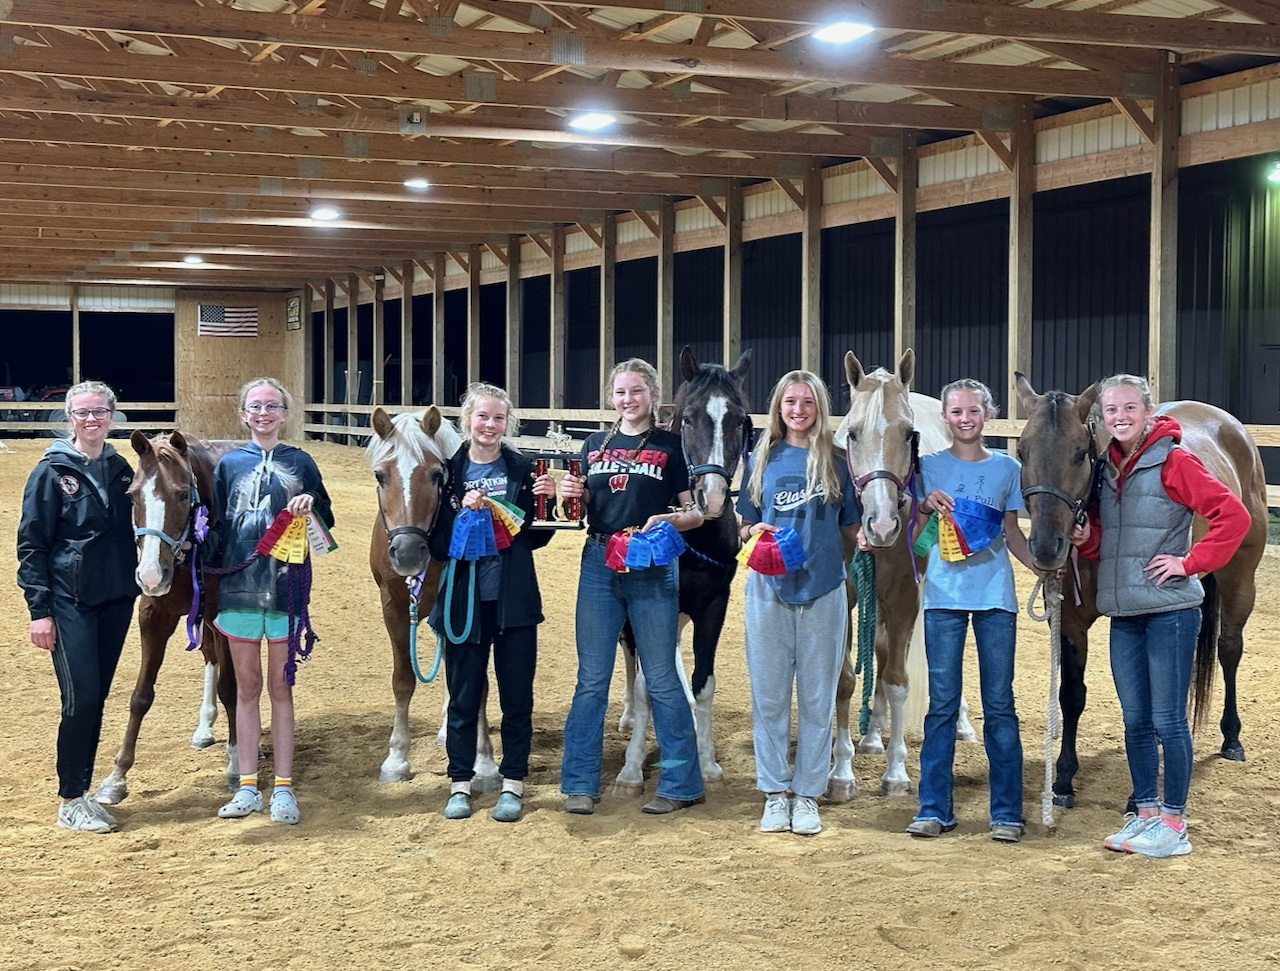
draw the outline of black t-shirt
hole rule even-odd
[[[600,455],[600,449],[609,433],[605,431],[594,433],[584,442],[582,456],[589,494],[587,516],[589,528],[595,532],[611,534],[629,526],[643,526],[650,516],[665,512],[677,502],[677,496],[690,489],[688,472],[679,437],[668,431],[654,429],[643,449],[637,451],[644,437],[618,433],[611,438],[605,455]]]

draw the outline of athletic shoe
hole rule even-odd
[[[501,822],[515,822],[521,819],[523,814],[523,802],[522,797],[513,792],[503,791],[500,795],[491,813],[493,820]]]
[[[792,811],[790,799],[784,793],[767,795],[760,823],[760,832],[765,833],[778,833],[790,831],[792,827],[791,816]]]
[[[295,793],[291,787],[279,786],[274,788],[270,802],[270,817],[272,821],[287,824],[297,824],[300,820],[300,814]]]
[[[1108,849],[1119,852],[1125,851],[1125,843],[1139,835],[1158,818],[1158,816],[1142,817],[1134,813],[1126,813],[1124,817],[1124,824],[1118,831],[1106,837],[1103,841],[1103,846]]]
[[[906,829],[906,832],[914,837],[923,838],[934,838],[943,833],[953,831],[956,827],[956,823],[944,824],[936,818],[924,818],[922,819],[913,819]]]
[[[226,804],[220,807],[217,813],[219,818],[243,818],[255,812],[260,812],[263,807],[263,800],[260,790],[241,787]]]
[[[1192,850],[1185,824],[1178,830],[1161,818],[1160,817],[1140,833],[1125,842],[1122,847],[1125,851],[1155,858],[1164,858],[1189,854]]]
[[[796,796],[793,803],[790,829],[794,833],[802,835],[813,835],[819,833],[822,829],[817,804],[813,798],[802,796]]]
[[[86,806],[92,813],[107,824],[113,832],[119,825],[118,820],[108,811],[107,807],[93,796],[86,793],[83,798]]]
[[[464,792],[456,792],[451,794],[443,811],[444,817],[448,819],[462,819],[469,818],[472,814],[470,795]]]
[[[72,800],[60,803],[56,820],[56,825],[69,830],[105,834],[111,831],[110,824],[95,814],[83,796]]]

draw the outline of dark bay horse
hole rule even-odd
[[[448,461],[462,444],[456,428],[433,406],[422,411],[391,416],[379,407],[372,416],[372,435],[366,453],[377,485],[378,511],[371,528],[370,567],[380,592],[384,623],[391,643],[393,663],[392,681],[395,709],[388,753],[378,775],[381,782],[405,781],[413,776],[408,757],[411,741],[407,712],[417,684],[410,655],[410,630],[411,590],[416,586],[418,615],[423,622],[417,634],[423,646],[435,644],[435,636],[424,622],[435,600],[442,563],[429,557],[428,537],[444,494]],[[482,759],[492,763],[492,748],[483,711],[480,726],[476,785],[484,792],[483,778],[497,777],[497,766],[485,773]]]
[[[180,621],[187,617],[193,602],[193,566],[199,570],[199,552],[193,534],[196,509],[213,498],[212,474],[219,457],[237,443],[200,441],[186,437],[179,431],[150,438],[135,429],[130,440],[140,462],[130,490],[140,558],[135,577],[143,594],[137,614],[141,643],[140,669],[130,700],[129,720],[111,772],[95,792],[98,802],[115,806],[128,795],[127,774],[135,763],[136,744],[142,722],[154,702],[156,681],[169,641]],[[202,632],[197,632],[205,662],[205,688],[199,724],[191,740],[192,747],[203,748],[213,744],[212,726],[217,713],[213,698],[214,685],[225,709],[228,727],[226,782],[233,788],[239,781],[236,753],[236,683],[225,637],[212,624],[217,605],[217,577],[209,577],[205,584]]]
[[[675,399],[671,429],[679,432],[690,473],[692,496],[706,519],[702,526],[682,534],[688,547],[679,560],[679,596],[682,632],[691,621],[693,628],[693,673],[691,683],[684,679],[683,656],[677,641],[677,662],[690,697],[697,735],[700,766],[705,781],[720,781],[724,774],[715,757],[711,711],[715,687],[714,666],[716,649],[725,620],[739,549],[738,522],[732,508],[731,483],[750,437],[750,408],[742,383],[750,367],[750,350],[744,352],[731,370],[716,364],[698,364],[689,346],[684,348],[679,359],[684,382]],[[614,795],[639,795],[642,791],[648,704],[642,671],[638,672],[628,624],[623,633],[628,678],[620,729],[632,731],[624,765],[615,782]]]
[[[1199,724],[1211,698],[1216,653],[1222,667],[1225,691],[1220,755],[1241,762],[1246,756],[1238,735],[1241,726],[1237,709],[1236,676],[1243,649],[1243,629],[1253,609],[1256,591],[1255,574],[1267,540],[1266,480],[1258,449],[1242,424],[1227,412],[1200,402],[1180,401],[1160,404],[1156,412],[1176,418],[1183,430],[1182,445],[1202,460],[1207,470],[1243,499],[1253,524],[1229,564],[1203,578],[1205,590],[1193,683],[1194,722]],[[1105,461],[1107,437],[1100,421],[1091,421],[1098,385],[1076,396],[1059,391],[1037,394],[1023,374],[1015,373],[1018,393],[1028,416],[1018,448],[1024,493],[1031,522],[1029,541],[1031,555],[1040,569],[1058,570],[1068,561],[1070,531],[1090,500],[1093,461]],[[1074,572],[1068,569],[1062,608],[1061,650],[1063,733],[1053,789],[1055,805],[1074,806],[1078,724],[1086,702],[1085,670],[1088,653],[1087,631],[1099,615],[1095,604],[1096,564],[1080,557],[1077,605]],[[1198,539],[1206,524],[1197,516],[1192,533]]]

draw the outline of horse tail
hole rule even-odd
[[[1211,573],[1203,576],[1204,598],[1201,605],[1201,622],[1196,645],[1192,694],[1192,721],[1193,733],[1198,730],[1207,711],[1212,697],[1217,661],[1217,643],[1219,630],[1220,598],[1215,575]]]

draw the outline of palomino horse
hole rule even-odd
[[[413,776],[408,757],[411,741],[407,712],[417,684],[410,655],[410,612],[412,595],[418,597],[418,616],[425,620],[435,600],[442,564],[429,556],[428,537],[435,522],[447,477],[447,461],[462,444],[456,428],[433,406],[419,412],[390,416],[381,408],[375,410],[372,420],[373,433],[366,452],[377,486],[378,514],[373,523],[369,565],[380,590],[383,618],[392,646],[395,711],[388,753],[378,775],[381,782],[404,782]],[[482,793],[496,787],[499,779],[486,719],[482,709],[478,732],[475,790]],[[419,635],[432,636],[424,625]]]
[[[1161,403],[1156,412],[1174,417],[1182,427],[1182,445],[1202,460],[1207,469],[1241,498],[1253,519],[1250,528],[1229,564],[1203,578],[1205,590],[1194,678],[1193,707],[1196,724],[1207,709],[1212,692],[1215,638],[1225,684],[1221,756],[1243,762],[1235,679],[1243,648],[1243,629],[1255,604],[1255,573],[1267,541],[1267,507],[1264,470],[1258,449],[1243,425],[1226,411],[1195,401]],[[1016,373],[1017,392],[1028,416],[1018,448],[1024,493],[1031,522],[1029,549],[1038,568],[1057,571],[1065,565],[1070,549],[1069,534],[1090,503],[1094,463],[1105,460],[1106,434],[1090,417],[1097,395],[1097,384],[1076,397],[1057,390],[1038,395],[1023,374]],[[1078,589],[1063,591],[1061,644],[1062,680],[1060,698],[1063,714],[1062,742],[1053,788],[1055,805],[1074,806],[1073,780],[1078,769],[1077,730],[1086,699],[1084,676],[1088,651],[1087,632],[1099,615],[1095,604],[1096,568],[1092,561],[1079,559]],[[1197,516],[1192,535],[1202,536],[1207,524]],[[1069,588],[1076,586],[1075,571],[1067,570]]]
[[[939,400],[907,390],[914,373],[914,352],[908,348],[892,374],[880,367],[868,375],[852,351],[845,355],[845,369],[850,388],[850,407],[836,434],[837,445],[843,444],[861,509],[863,532],[876,553],[876,669],[874,703],[869,726],[857,748],[862,754],[886,753],[886,769],[880,782],[883,794],[909,794],[912,785],[906,770],[905,709],[909,686],[908,659],[912,631],[919,613],[920,599],[906,527],[911,504],[910,493],[918,456],[949,447],[950,441]],[[827,798],[842,802],[857,793],[852,764],[853,747],[849,712],[854,686],[853,667],[846,659],[837,694],[836,739]],[[956,733],[961,739],[975,737],[963,711]],[[881,737],[887,721],[890,736],[887,751]],[[923,681],[924,669],[916,675]]]
[[[715,688],[714,665],[716,649],[725,620],[739,547],[737,516],[732,511],[731,482],[749,440],[750,410],[742,384],[750,364],[750,350],[744,352],[730,371],[717,364],[699,364],[687,346],[680,355],[681,372],[685,380],[675,399],[672,427],[678,429],[690,475],[692,496],[706,519],[703,525],[682,535],[687,545],[679,564],[679,598],[682,631],[692,621],[694,666],[691,687],[685,676],[679,638],[676,659],[693,710],[701,771],[705,781],[719,782],[724,776],[715,756],[711,711]],[[637,671],[629,624],[623,630],[628,678],[620,729],[632,731],[624,765],[615,782],[614,795],[637,795],[642,791],[648,704],[642,671]]]
[[[208,443],[186,438],[180,431],[148,438],[135,429],[130,441],[139,458],[139,467],[130,488],[136,534],[140,552],[136,580],[143,593],[138,618],[142,649],[139,673],[130,700],[129,720],[111,772],[95,792],[98,802],[115,806],[128,795],[127,775],[135,761],[136,744],[142,722],[154,702],[156,680],[165,656],[167,643],[181,619],[188,616],[196,597],[199,545],[193,533],[201,498],[213,496],[212,473],[219,457],[236,443],[227,442]],[[225,637],[212,625],[217,603],[217,577],[209,577],[204,595],[203,631],[194,631],[205,659],[204,695],[191,745],[199,749],[213,744],[212,726],[217,715],[213,697],[215,685],[228,719],[227,778],[229,787],[238,784],[235,713],[236,683]]]

